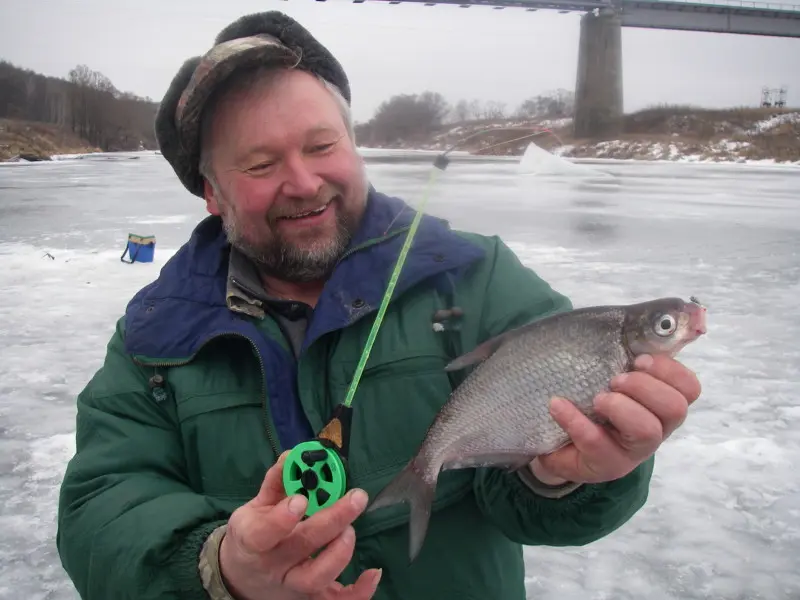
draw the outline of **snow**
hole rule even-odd
[[[785,112],[757,122],[746,129],[735,127],[726,122],[714,124],[718,134],[727,136],[722,139],[704,141],[679,139],[681,135],[677,130],[684,130],[687,125],[683,122],[689,117],[674,117],[671,127],[673,140],[669,142],[650,140],[625,140],[619,139],[603,141],[580,147],[569,145],[562,145],[551,151],[557,156],[587,155],[599,158],[650,160],[701,163],[711,163],[728,162],[758,164],[800,164],[800,160],[794,163],[784,160],[746,158],[759,154],[762,150],[756,138],[782,132],[782,128],[793,127],[800,124],[800,112]]]
[[[528,598],[543,600],[794,600],[800,597],[800,371],[800,168],[775,166],[598,160],[571,161],[613,176],[613,186],[604,178],[573,177],[570,169],[538,178],[534,187],[519,176],[519,160],[455,157],[434,188],[428,211],[451,219],[454,227],[501,235],[520,258],[579,306],[599,302],[630,302],[663,295],[697,295],[709,308],[709,335],[686,349],[680,358],[700,376],[704,391],[684,426],[660,448],[648,502],[633,519],[608,537],[582,548],[525,548]],[[4,293],[0,298],[0,526],[0,598],[74,600],[78,598],[60,565],[54,542],[58,485],[73,450],[74,398],[101,363],[114,324],[131,295],[154,277],[204,214],[203,202],[185,192],[161,157],[142,153],[137,161],[104,156],[16,166],[0,172],[0,265]],[[375,187],[418,204],[431,163],[375,150],[364,153]],[[118,261],[129,231],[157,235],[155,263],[127,265]]]
[[[55,552],[54,538],[58,486],[65,466],[74,449],[73,427],[74,400],[90,373],[99,366],[115,317],[133,291],[153,278],[154,271],[173,251],[160,248],[155,265],[126,265],[118,261],[122,248],[92,249],[57,247],[43,241],[39,243],[0,243],[3,298],[0,302],[0,378],[4,401],[0,405],[0,529],[4,532],[0,544],[0,598],[24,597],[33,599],[73,598]]]
[[[746,159],[739,153],[751,146],[751,142],[723,139],[702,144],[674,141],[669,143],[649,141],[611,140],[598,142],[584,148],[568,145],[560,146],[552,150],[552,155],[570,157],[573,153],[588,149],[588,154],[600,159],[609,158],[616,160],[662,161],[702,163],[713,163],[728,162],[742,164],[770,164],[794,166],[800,162],[779,161],[774,159]]]
[[[564,117],[566,118],[550,119],[545,119],[537,123],[541,128],[553,129],[557,129],[567,127],[572,125],[573,119],[570,117]]]
[[[800,124],[800,112],[790,112],[774,116],[756,123],[756,124],[746,132],[751,135],[758,134],[763,134],[786,124]]]

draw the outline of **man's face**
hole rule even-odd
[[[219,187],[206,182],[205,193],[208,212],[222,217],[229,240],[253,260],[265,273],[290,281],[310,281],[322,278],[329,274],[360,222],[366,202],[367,182],[363,161],[357,152],[335,99],[319,80],[303,71],[286,71],[270,82],[254,84],[246,90],[228,94],[217,105],[211,127],[212,170]]]

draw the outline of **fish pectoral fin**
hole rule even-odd
[[[500,451],[454,459],[443,464],[442,470],[447,470],[471,468],[491,467],[505,469],[512,471],[516,470],[524,466],[534,458],[534,455],[515,452],[504,452]]]
[[[491,356],[506,340],[510,332],[506,332],[483,342],[470,351],[458,357],[445,366],[445,371],[456,371],[478,362],[482,362]]]

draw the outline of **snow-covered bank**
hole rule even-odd
[[[720,162],[800,165],[800,111],[777,109],[754,109],[704,110],[665,107],[624,116],[623,133],[613,139],[574,139],[572,135],[572,119],[513,119],[467,122],[445,127],[423,138],[394,141],[391,146],[397,150],[441,151],[452,147],[478,155],[521,156],[531,141],[557,155],[569,158],[610,158],[626,160],[663,160],[679,162]]]

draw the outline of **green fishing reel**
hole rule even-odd
[[[336,449],[326,446],[322,441],[315,439],[300,444],[294,447],[286,458],[283,470],[283,485],[287,495],[301,494],[309,498],[305,516],[310,516],[322,509],[331,506],[345,494],[347,487],[346,468]]]
[[[323,509],[331,506],[345,495],[348,488],[347,465],[347,451],[350,427],[350,409],[341,405],[336,410],[334,416],[317,438],[299,444],[290,451],[285,460],[282,473],[282,481],[286,495],[303,494],[308,500],[305,516],[308,517]]]

